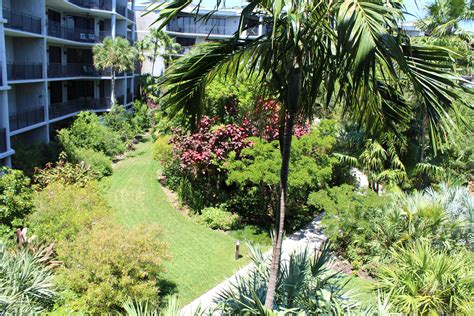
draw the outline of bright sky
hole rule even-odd
[[[406,7],[408,12],[415,16],[407,16],[407,20],[410,21],[415,20],[419,17],[423,15],[423,9],[426,3],[430,3],[430,0],[405,0]],[[245,1],[241,0],[225,0],[226,7],[239,6],[245,4]],[[202,2],[204,7],[213,7],[215,4],[215,0],[203,0]],[[146,4],[150,0],[135,0],[138,5]],[[198,1],[193,1],[196,3]]]
[[[424,16],[426,4],[430,3],[434,0],[404,0],[407,12],[406,19],[408,21],[413,21],[418,19]],[[241,0],[225,0],[226,6],[228,7],[245,5],[245,1]],[[208,7],[213,7],[215,4],[215,0],[203,0],[202,2],[203,6]],[[144,4],[150,1],[148,0],[136,0],[137,4]],[[466,29],[474,30],[474,26],[472,22]],[[196,3],[198,1],[193,1]]]

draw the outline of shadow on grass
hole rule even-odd
[[[136,143],[147,143],[151,141],[150,137],[145,137],[142,135],[137,135],[135,139]]]
[[[164,297],[178,293],[177,285],[173,282],[162,278],[157,281],[157,285],[159,289],[161,298],[162,297]]]

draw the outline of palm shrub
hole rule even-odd
[[[327,243],[316,256],[312,257],[308,249],[294,251],[285,259],[281,261],[278,277],[277,289],[273,311],[291,311],[291,313],[305,312],[310,315],[331,314],[340,314],[345,310],[354,306],[349,297],[349,293],[344,290],[344,284],[341,280],[341,275],[330,271],[327,264],[330,262],[329,247]],[[249,273],[239,276],[234,284],[230,288],[220,291],[215,300],[218,310],[227,315],[256,315],[261,313],[267,290],[271,258],[267,257],[256,247],[249,245],[251,260],[255,266]]]
[[[41,262],[42,258],[42,253],[31,253],[24,249],[16,253],[8,250],[3,241],[0,241],[0,309],[1,313],[6,315],[39,314],[46,311],[52,306],[55,296],[55,290],[53,284],[53,273]]]
[[[136,127],[132,119],[134,114],[128,112],[125,108],[121,106],[113,105],[110,111],[103,116],[103,121],[105,126],[106,126],[119,135],[121,141],[127,144],[130,144],[135,136],[138,132]]]
[[[419,240],[405,247],[395,247],[390,250],[390,260],[380,268],[377,274],[378,280],[377,286],[382,292],[390,295],[390,302],[395,310],[411,315],[472,315],[474,311],[474,303],[472,295],[474,291],[474,277],[472,269],[474,262],[473,254],[465,250],[458,253],[448,253],[433,247],[429,241]]]

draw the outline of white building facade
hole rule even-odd
[[[186,54],[194,46],[201,43],[212,41],[217,41],[231,38],[238,29],[241,15],[241,8],[224,8],[216,11],[200,7],[197,17],[193,6],[189,6],[169,22],[163,30],[180,44],[182,48],[178,55]],[[146,14],[146,6],[136,6],[137,32],[137,39],[142,40],[148,35],[149,29],[158,26],[153,24],[159,16],[159,10]],[[152,72],[152,62],[146,57],[141,70],[143,74],[151,74],[155,76],[162,75],[166,66],[161,58],[158,59]],[[256,38],[264,33],[264,26],[258,24],[258,18],[255,19],[255,27],[245,32],[242,36],[250,38]],[[212,11],[212,17],[205,19],[201,18]]]
[[[133,44],[136,39],[136,30],[134,9],[134,0],[0,0],[2,11],[0,15],[0,57],[1,55],[0,72],[0,157],[3,165],[10,165],[16,144],[29,144],[39,142],[48,142],[61,123],[82,111],[104,112],[110,110],[111,82],[110,71],[96,71],[93,65],[92,48],[103,40],[106,36],[127,38]],[[118,74],[116,82],[116,95],[118,103],[128,106],[132,104],[137,88],[136,71]]]

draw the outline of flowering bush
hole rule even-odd
[[[230,152],[234,152],[238,155],[242,149],[249,147],[252,143],[247,139],[250,135],[247,129],[243,126],[238,126],[234,124],[230,124],[212,127],[215,120],[208,117],[203,117],[199,124],[196,132],[189,135],[183,133],[179,131],[171,138],[170,143],[174,145],[175,156],[179,157],[181,168],[192,173],[193,175],[202,174],[206,174],[216,167],[227,158]]]

